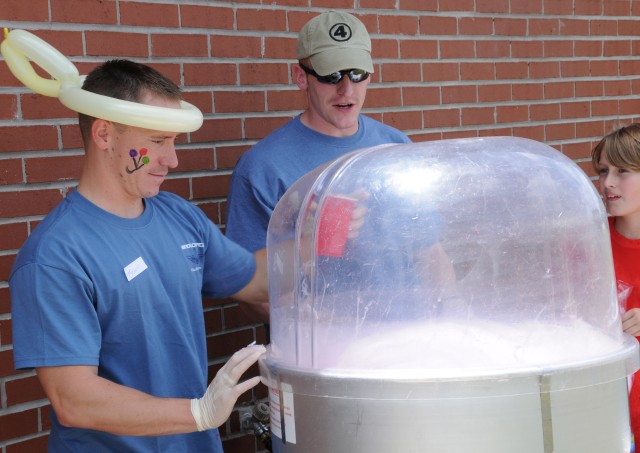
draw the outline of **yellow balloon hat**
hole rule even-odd
[[[114,98],[90,92],[82,89],[82,82],[84,78],[70,61],[56,49],[38,37],[26,31],[17,29],[9,31],[5,27],[4,32],[5,39],[0,46],[0,50],[10,70],[19,81],[35,92],[50,97],[57,97],[63,105],[77,112],[103,119],[132,126],[162,131],[181,132],[192,132],[200,128],[203,122],[202,112],[195,106],[185,101],[180,102],[181,109],[153,106]],[[52,76],[53,80],[43,78],[36,73],[30,61],[34,62]]]

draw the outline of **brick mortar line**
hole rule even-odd
[[[120,33],[141,34],[149,34],[212,35],[269,38],[280,37],[296,39],[298,31],[274,29],[267,30],[255,29],[238,29],[174,26],[123,25],[116,23],[110,24],[20,21],[0,20],[0,28],[18,29],[22,28],[36,33],[40,31],[49,32],[77,32],[83,34],[96,31]],[[427,37],[437,40],[445,39],[450,40],[480,40],[492,41],[508,39],[527,42],[532,38],[552,38],[552,40],[566,40],[572,38],[579,38],[583,40],[605,40],[609,39],[620,40],[640,38],[639,34],[599,34],[595,35],[585,34],[530,34],[526,33],[521,35],[497,34],[434,34],[420,33],[414,34],[392,33],[377,33],[373,31],[369,34],[373,40],[380,39],[399,38],[403,40],[417,40],[423,37]],[[540,20],[547,21],[568,19],[577,21],[605,23],[632,22],[636,21],[636,16],[571,16],[521,15],[521,21]],[[480,15],[444,15],[439,12],[432,15],[420,15],[421,17],[448,18],[481,18],[519,20],[511,15],[498,16],[494,14]],[[369,13],[378,17],[401,17],[397,14],[389,15]],[[415,17],[411,13],[405,17]],[[285,6],[282,11],[289,11]],[[263,8],[267,5],[262,5],[258,8]]]

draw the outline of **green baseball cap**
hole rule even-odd
[[[297,56],[298,60],[310,58],[313,68],[319,75],[323,76],[347,69],[360,69],[372,73],[374,72],[371,56],[371,40],[364,24],[354,16],[348,13],[333,11],[329,11],[313,18],[305,24],[299,34],[297,44]]]

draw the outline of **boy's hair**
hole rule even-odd
[[[609,163],[613,166],[634,171],[640,171],[640,123],[633,123],[614,131],[603,137],[597,145],[593,149],[591,154],[592,160],[592,165],[597,173],[599,169],[599,162],[602,155],[606,156]]]
[[[154,69],[146,65],[123,59],[114,59],[106,62],[95,68],[87,75],[82,88],[87,91],[118,99],[137,102],[141,99],[143,92],[147,91],[174,100],[182,100],[181,90],[175,83]],[[95,117],[79,113],[79,125],[85,146],[90,142],[91,127]]]

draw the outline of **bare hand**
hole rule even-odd
[[[369,198],[369,194],[363,190],[359,190],[349,195],[350,198],[354,198],[357,202],[352,212],[351,222],[349,226],[349,229],[347,237],[350,239],[356,238],[359,234],[360,229],[361,229],[365,222],[365,217],[368,211],[368,209],[366,205],[362,203],[364,201]]]
[[[623,313],[621,317],[622,321],[622,327],[624,332],[634,336],[640,336],[640,309],[634,308]]]

